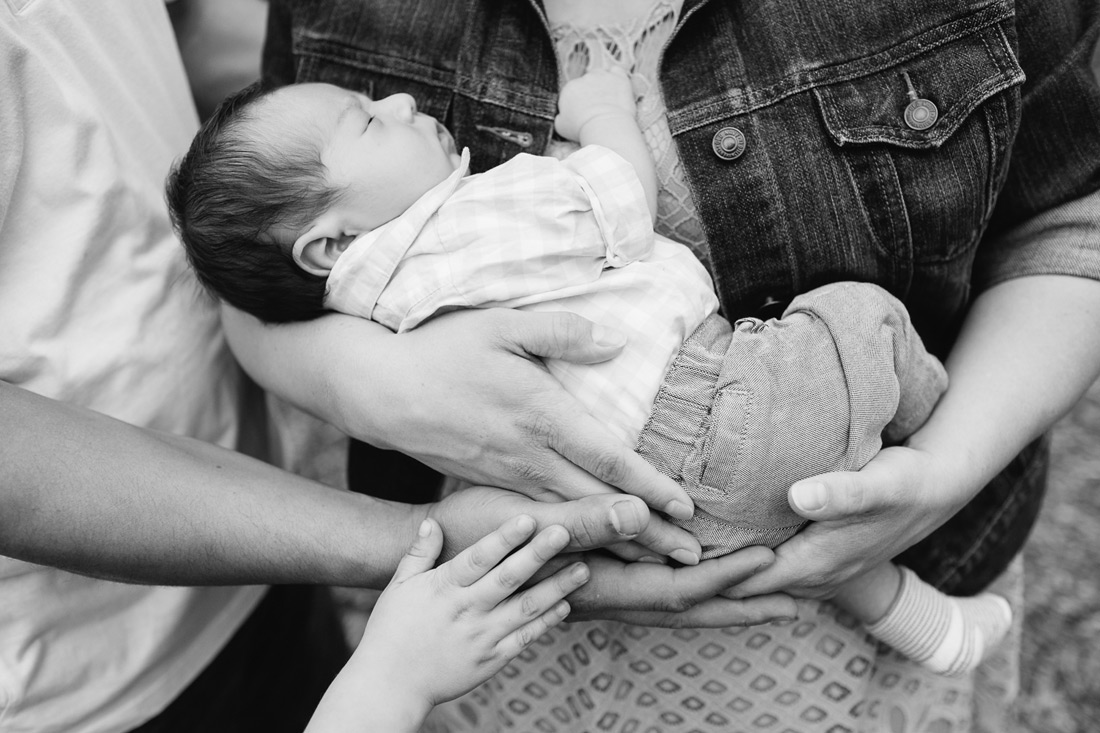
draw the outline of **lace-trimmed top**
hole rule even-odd
[[[648,9],[625,20],[593,25],[571,19],[577,15],[562,5],[547,1],[552,38],[562,71],[561,84],[565,83],[591,70],[620,66],[632,74],[632,82],[637,99],[639,124],[655,162],[658,182],[658,212],[655,230],[662,235],[687,245],[709,267],[709,256],[704,235],[666,119],[664,102],[657,82],[660,54],[676,25],[683,0],[655,0]],[[554,139],[548,147],[546,154],[562,158],[577,149],[576,143]]]

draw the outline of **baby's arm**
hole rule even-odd
[[[392,580],[378,600],[357,650],[326,692],[305,733],[365,732],[416,733],[435,704],[460,696],[493,675],[543,633],[563,620],[570,610],[564,597],[588,581],[587,566],[575,562],[528,589],[516,594],[519,587],[569,543],[569,532],[557,524],[546,528],[513,554],[535,532],[535,520],[522,514],[504,523],[501,527],[438,568],[432,569],[443,546],[442,530],[434,520],[425,519],[419,535],[399,565]]]
[[[555,120],[555,127],[559,135],[584,145],[599,145],[610,149],[632,164],[642,184],[651,216],[656,217],[657,182],[654,164],[636,119],[636,105],[629,75],[618,66],[609,71],[595,71],[568,82],[562,90],[559,99],[559,112]]]

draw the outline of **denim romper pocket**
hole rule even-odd
[[[748,390],[731,385],[717,391],[698,452],[698,459],[701,470],[700,481],[702,488],[725,493],[727,487],[735,485],[746,437],[747,423],[753,404],[752,393]]]
[[[794,534],[804,522],[787,503],[787,490],[794,481],[838,468],[848,468],[849,425],[848,394],[834,345],[824,324],[804,314],[794,314],[791,318],[752,325],[743,320],[736,325],[730,340],[709,351],[717,373],[712,400],[701,433],[684,467],[684,486],[697,505],[697,527],[691,527],[703,543],[705,556],[712,556],[712,546],[727,551],[752,544],[776,545]],[[805,409],[819,403],[822,409]]]
[[[943,263],[974,250],[983,232],[1007,170],[1008,152],[1019,119],[1019,93],[1001,94],[1023,83],[1024,77],[1000,18],[980,14],[934,28],[876,55],[850,62],[833,71],[842,81],[816,87],[814,93],[828,138],[841,150],[849,178],[876,241],[897,257],[916,263]],[[929,202],[954,202],[949,206],[929,206]]]

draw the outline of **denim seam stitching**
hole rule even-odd
[[[713,415],[714,407],[718,405],[722,396],[728,392],[744,396],[744,417],[741,428],[738,432],[738,443],[735,457],[735,474],[740,467],[747,436],[747,429],[755,404],[754,393],[750,390],[731,388],[727,386],[719,389],[716,393],[708,418],[704,447],[703,464],[698,487],[710,493],[725,496],[727,491],[714,487],[704,481],[713,453],[715,440],[705,440],[712,432],[713,424],[709,419]]]
[[[673,134],[677,135],[707,126],[726,117],[743,115],[774,105],[795,94],[879,73],[983,30],[1014,16],[1014,11],[1010,8],[991,5],[970,15],[933,28],[884,50],[871,55],[791,75],[769,86],[766,90],[746,92],[740,89],[736,90],[748,98],[744,108],[732,113],[726,108],[727,95],[717,95],[707,100],[677,109],[668,109],[669,125]],[[960,30],[943,30],[956,25]],[[935,40],[924,41],[928,36]],[[695,117],[704,121],[694,122]]]

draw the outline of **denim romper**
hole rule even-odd
[[[805,522],[788,506],[787,490],[794,481],[831,471],[859,470],[886,444],[898,444],[923,424],[948,384],[946,372],[938,360],[926,351],[902,304],[880,288],[860,282],[824,286],[796,298],[780,319],[743,318],[731,326],[723,317],[711,316],[687,339],[669,368],[637,445],[637,452],[664,474],[682,484],[695,503],[695,515],[682,523],[701,543],[704,560],[752,545],[776,546],[797,532]]]

